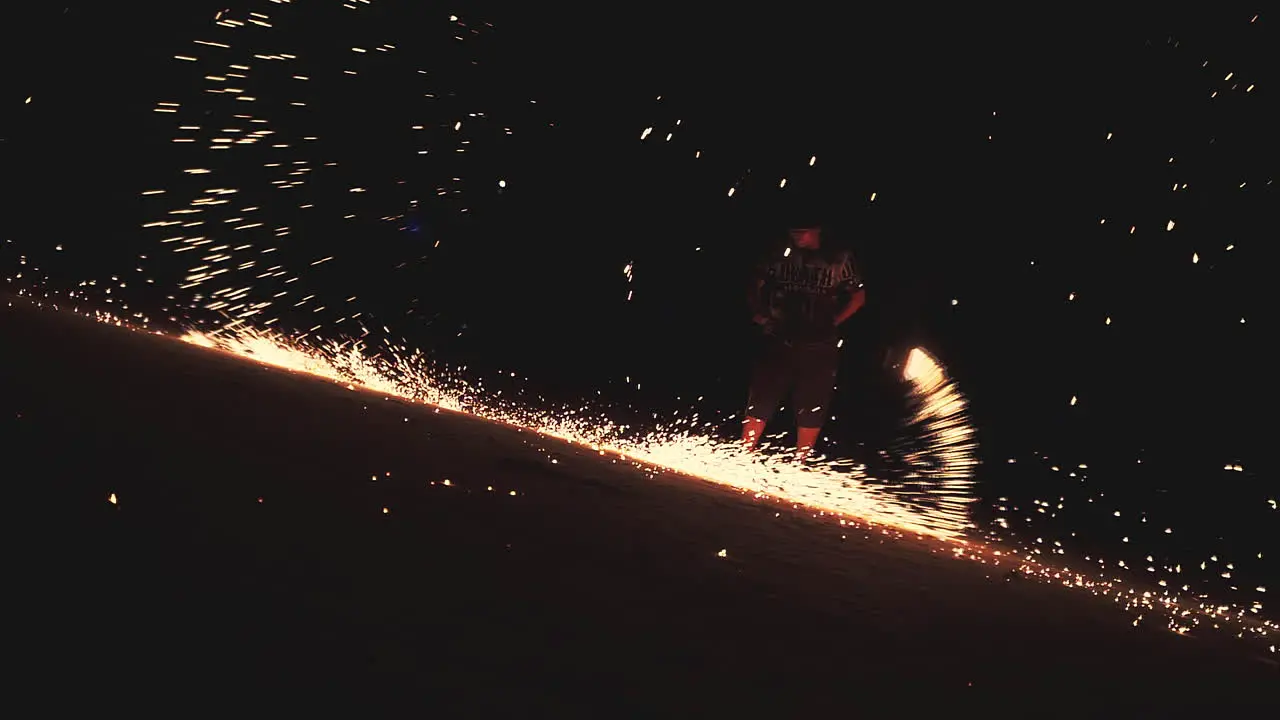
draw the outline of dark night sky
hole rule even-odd
[[[343,258],[312,280],[321,293],[363,295],[372,313],[443,356],[523,370],[573,395],[628,374],[647,377],[676,396],[712,385],[729,407],[745,370],[738,294],[742,271],[789,198],[817,199],[832,215],[833,230],[858,249],[873,301],[851,329],[859,349],[849,362],[872,368],[886,347],[918,342],[937,350],[965,386],[990,438],[1105,443],[1122,456],[1154,442],[1196,443],[1209,457],[1264,442],[1259,428],[1241,418],[1260,401],[1249,359],[1263,340],[1262,251],[1272,237],[1277,119],[1265,54],[1276,38],[1267,21],[1227,10],[1186,14],[1064,8],[1007,13],[963,8],[925,14],[910,6],[860,10],[843,23],[815,10],[761,11],[647,7],[613,14],[496,7],[488,30],[474,8],[463,20],[482,30],[461,53],[452,43],[455,28],[431,11],[375,2],[373,21],[349,27],[333,2],[304,31],[274,30],[261,41],[299,49],[318,76],[309,90],[321,100],[350,92],[315,118],[344,164],[326,198],[381,214],[403,212],[409,198],[426,198],[420,221],[443,246],[432,255],[372,225],[353,233],[318,220],[313,240]],[[138,191],[165,184],[187,160],[166,143],[174,124],[150,109],[166,97],[200,107],[199,74],[170,58],[207,32],[215,2],[126,6],[72,3],[20,11],[5,90],[3,162],[17,178],[7,232],[34,258],[50,258],[55,236],[67,247],[47,269],[72,281],[130,271],[135,255],[157,246],[135,229],[151,212]],[[349,88],[337,72],[349,45],[395,42],[460,96],[434,117],[424,113],[417,91],[388,79]],[[515,134],[476,140],[472,155],[422,167],[405,126],[415,118],[448,133],[453,111],[479,106]],[[471,216],[432,199],[434,186],[453,176]],[[388,186],[359,199],[335,192],[338,182]],[[620,268],[634,260],[636,283],[628,287]],[[407,271],[392,268],[431,255]]]
[[[1033,550],[1054,541],[1091,562],[1124,560],[1147,581],[1189,574],[1197,592],[1258,604],[1275,577],[1276,490],[1269,372],[1276,306],[1269,293],[1277,231],[1276,17],[1202,3],[1184,11],[1064,5],[1002,10],[954,6],[927,14],[914,5],[760,8],[662,4],[592,10],[535,3],[461,3],[454,9],[402,0],[296,0],[185,0],[160,3],[26,3],[1,15],[0,69],[0,264],[12,286],[84,292],[77,304],[144,316],[157,325],[207,326],[262,301],[273,328],[331,338],[369,329],[375,346],[389,335],[496,387],[573,406],[607,405],[609,421],[648,429],[656,417],[718,419],[721,434],[737,432],[754,339],[743,296],[747,270],[793,209],[811,205],[828,215],[829,238],[854,248],[870,302],[847,326],[840,388],[824,451],[863,463],[894,492],[915,490],[890,468],[909,444],[938,445],[902,423],[904,390],[883,360],[920,345],[940,358],[967,399],[981,454],[972,517],[980,533]],[[198,286],[182,285],[216,267],[228,270]],[[245,27],[214,26],[221,9]],[[274,27],[252,26],[250,12],[266,13]],[[210,310],[213,291],[232,299]]]

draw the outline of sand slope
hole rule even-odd
[[[990,567],[953,559],[920,542],[886,539],[690,479],[645,473],[555,441],[467,418],[448,415],[67,315],[14,307],[0,310],[0,416],[17,538],[15,644],[28,686],[47,706],[161,707],[183,714],[224,703],[254,713],[280,702],[287,708],[385,707],[455,716],[531,715],[552,710],[590,713],[794,717],[830,709],[856,716],[913,716],[972,709],[991,717],[1112,716],[1132,709],[1152,718],[1267,705],[1280,678],[1275,668],[1214,639],[1179,637],[1158,628],[1132,627],[1128,616],[1091,597],[1023,580],[1008,582]]]

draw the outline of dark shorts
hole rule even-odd
[[[798,427],[813,428],[823,426],[834,394],[839,357],[836,340],[790,345],[771,339],[766,342],[753,372],[746,415],[753,418],[768,420],[790,391]]]

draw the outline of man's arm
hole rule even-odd
[[[851,294],[849,299],[836,315],[833,322],[837,326],[841,325],[861,309],[865,303],[866,297],[866,293],[865,288],[858,288]]]
[[[834,318],[834,325],[838,326],[842,324],[859,311],[866,302],[866,291],[859,279],[858,272],[851,256],[846,254],[840,272],[841,280],[848,288],[848,299],[836,314]]]
[[[763,296],[763,290],[767,280],[767,270],[763,263],[755,265],[749,285],[748,306],[752,314],[753,323],[762,324],[767,322],[769,311]]]

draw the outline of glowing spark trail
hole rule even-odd
[[[934,358],[920,348],[912,351],[904,373],[918,402],[915,421],[922,423],[931,442],[929,452],[939,458],[927,504],[904,500],[878,484],[851,461],[818,459],[801,465],[783,457],[763,457],[742,448],[742,444],[695,433],[688,429],[657,429],[637,438],[621,426],[566,409],[538,410],[489,397],[477,386],[434,371],[421,361],[421,355],[390,346],[372,357],[358,341],[328,341],[314,344],[238,325],[211,332],[190,331],[183,339],[199,346],[225,351],[246,359],[407,400],[525,428],[639,464],[660,467],[752,493],[767,495],[813,508],[944,540],[959,537],[972,526],[968,510],[972,499],[972,473],[977,463],[974,430],[967,423],[964,398]]]

